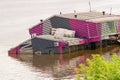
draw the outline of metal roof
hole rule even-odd
[[[116,21],[120,20],[120,16],[111,16],[113,17],[108,17],[100,18],[90,19],[86,21],[95,22],[99,22],[97,23],[101,22],[105,22]]]
[[[107,13],[106,12],[104,16],[102,12],[90,11],[92,12],[88,12],[74,13],[70,13],[58,15],[54,15],[49,17],[42,22],[38,23],[41,24],[45,21],[55,16],[66,18],[76,19],[80,20],[85,20],[90,22],[94,22],[98,23],[112,21],[116,21],[120,20],[120,15],[116,15],[112,14],[111,15]],[[75,15],[76,13],[77,17],[78,18],[75,18],[74,14]],[[28,29],[30,29],[34,27],[34,26],[30,28]],[[38,24],[37,23],[37,25],[38,25]]]
[[[118,16],[119,15],[110,14],[112,15],[105,13],[105,14],[104,16],[102,12],[98,12],[92,11],[93,12],[89,12],[75,13],[71,13],[58,15],[58,16],[66,18],[71,18],[75,19],[84,20],[92,22],[102,22],[111,21],[120,20],[120,15]],[[77,15],[77,18],[75,18],[75,15]]]

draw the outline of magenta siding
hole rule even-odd
[[[59,42],[59,52],[62,53],[63,53],[63,52],[62,48],[66,46],[67,44],[68,46],[68,42]]]
[[[76,37],[83,37],[88,38],[88,41],[80,41],[80,45],[81,44],[88,42],[94,42],[102,40],[101,39],[101,24],[100,23],[88,22],[81,20],[69,19],[69,22],[71,26],[71,29],[75,31],[76,33]]]
[[[88,44],[90,42],[96,42],[101,41],[101,38],[99,37],[95,38],[92,38],[88,40]]]
[[[76,37],[84,37],[88,38],[89,37],[88,32],[88,28],[85,21],[81,20],[69,19],[69,21],[72,31],[73,29],[76,33],[75,34]]]
[[[118,32],[120,35],[120,19],[118,22]]]
[[[41,24],[39,24],[34,27],[30,29],[29,28],[29,32],[32,36],[32,34],[41,35],[42,35],[43,27],[43,23]]]
[[[20,53],[20,46],[16,46],[18,47],[12,48],[11,51],[10,49],[8,53],[11,54],[15,54]]]
[[[101,33],[102,32],[98,29],[102,26],[99,25],[101,24],[90,22],[88,23],[87,24],[88,28],[89,32],[88,31],[89,37],[89,38],[93,38],[100,37]]]
[[[80,39],[79,44],[86,44],[87,42],[87,40],[81,40]]]
[[[101,41],[101,38],[99,37],[95,38],[93,38],[85,40],[81,40],[80,39],[79,44],[84,44],[88,43]]]

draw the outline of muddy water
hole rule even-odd
[[[10,56],[2,55],[1,53],[0,57],[4,57],[1,63],[5,63],[0,67],[1,68],[0,71],[4,71],[2,72],[0,72],[0,78],[2,78],[2,80],[41,80],[45,79],[43,80],[64,79],[68,80],[73,79],[73,80],[75,79],[75,75],[74,68],[79,65],[77,64],[84,63],[85,63],[86,58],[92,58],[91,54],[99,54],[103,55],[106,59],[110,59],[110,58],[113,53],[118,53],[116,54],[120,55],[120,46],[118,45],[114,45],[106,47],[105,47],[101,49],[91,50],[83,50],[72,53],[66,54],[57,54],[49,55],[45,54],[39,55],[34,55],[26,53],[22,53],[21,55],[8,55]],[[5,69],[2,68],[5,66]]]

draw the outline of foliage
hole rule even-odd
[[[75,68],[75,72],[77,73],[77,80],[120,80],[120,58],[116,55],[114,54],[110,60],[111,61],[104,60],[106,59],[102,56],[98,55],[93,55],[93,59],[89,60],[91,59],[87,59],[87,65],[81,64],[80,63],[79,68]]]

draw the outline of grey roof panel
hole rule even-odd
[[[104,16],[102,12],[84,12],[82,13],[76,13],[77,17],[77,18],[74,17],[75,13],[71,13],[59,15],[57,16],[68,18],[78,19],[83,20],[95,22],[104,22],[104,20],[107,21],[108,20],[109,21],[114,20],[118,19],[117,20],[119,19],[120,21],[120,16],[111,14],[112,15],[105,13],[105,14]],[[109,17],[110,17],[110,18],[109,19]],[[114,18],[115,16],[115,19]],[[102,18],[102,19],[101,20],[101,18]],[[108,19],[105,19],[106,18]],[[99,19],[100,19],[100,20],[99,21]]]

